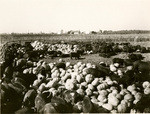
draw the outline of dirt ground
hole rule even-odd
[[[128,58],[128,54],[126,53],[120,53],[120,54],[113,56],[109,58],[100,57],[98,54],[93,54],[80,56],[82,57],[78,60],[68,58],[70,57],[65,58],[61,58],[61,59],[66,62],[72,62],[70,63],[74,64],[80,61],[84,63],[86,63],[99,64],[100,62],[104,62],[108,64],[111,64],[112,63],[112,59],[116,57],[119,58],[127,59]],[[58,62],[58,61],[60,58],[61,57],[57,57],[53,59],[49,58],[51,57],[47,57],[42,60],[44,60],[48,63],[53,62]],[[145,57],[143,61],[150,61],[150,53],[143,53],[142,55]]]

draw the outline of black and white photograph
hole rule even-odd
[[[140,113],[150,113],[150,13],[150,0],[0,0],[0,92],[0,114],[40,114],[63,113],[129,113],[133,114]]]

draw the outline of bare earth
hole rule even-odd
[[[74,64],[80,61],[84,63],[88,63],[89,62],[95,64],[97,64],[101,62],[106,62],[104,63],[111,64],[112,63],[112,59],[116,57],[119,58],[127,59],[128,54],[124,53],[122,53],[117,55],[116,55],[109,58],[107,58],[101,57],[97,54],[84,55],[80,58],[82,59],[77,60],[73,59],[68,58],[70,57],[66,58],[61,58],[61,59],[66,62],[72,62],[70,63]],[[44,59],[47,63],[54,62],[58,62],[58,61],[60,58],[61,57],[57,57],[53,59],[49,58],[51,57],[47,57]],[[150,53],[143,53],[145,54],[141,54],[145,57],[144,60],[145,61],[150,61]]]

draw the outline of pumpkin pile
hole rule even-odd
[[[66,102],[71,102],[76,108],[79,112],[87,112],[85,111],[84,111],[83,104],[85,96],[89,98],[94,107],[102,108],[112,113],[120,113],[135,112],[134,107],[135,106],[139,107],[142,104],[139,104],[143,98],[144,95],[148,96],[150,93],[150,82],[146,81],[142,83],[141,87],[140,87],[135,84],[130,85],[126,87],[114,80],[111,79],[111,75],[107,75],[101,76],[97,73],[95,73],[97,66],[93,64],[89,63],[87,63],[77,62],[76,64],[72,64],[69,62],[63,62],[61,58],[58,63],[46,63],[45,61],[41,60],[37,62],[33,62],[29,60],[24,59],[20,59],[15,62],[16,67],[19,72],[17,73],[23,73],[24,79],[28,78],[25,76],[35,76],[35,78],[28,89],[34,88],[38,94],[43,94],[48,92],[51,94],[52,98],[57,96],[61,96],[62,92],[69,91],[73,92],[70,94],[75,94],[76,92],[76,95],[80,96],[77,102],[72,103],[72,99],[68,98],[64,100],[66,100]],[[117,75],[121,77],[124,75],[119,69],[117,64],[112,64],[107,68],[111,71]],[[11,86],[11,81],[10,83],[5,85]],[[23,92],[20,88],[19,93]],[[72,96],[73,99],[75,99],[75,96]],[[5,90],[1,92],[5,93]],[[103,65],[102,61],[100,64]],[[139,112],[144,112],[143,110]],[[88,70],[91,69],[93,70]]]
[[[67,90],[76,91],[79,95],[84,96],[89,96],[93,104],[104,108],[110,111],[111,112],[115,112],[124,113],[129,111],[132,107],[134,105],[141,99],[142,95],[140,92],[140,88],[137,88],[135,84],[131,85],[126,88],[123,88],[123,85],[118,85],[117,81],[115,81],[111,80],[109,76],[107,76],[104,78],[100,77],[100,78],[95,77],[91,74],[86,72],[88,68],[95,68],[95,66],[90,63],[85,64],[85,63],[78,62],[77,64],[73,65],[72,66],[70,62],[65,63],[65,64],[67,68],[65,69],[56,67],[55,63],[50,63],[48,64],[43,61],[39,61],[36,66],[30,72],[30,68],[25,72],[26,71],[25,69],[24,73],[29,73],[31,72],[35,74],[37,74],[37,79],[34,81],[32,86],[37,88],[37,92],[41,93],[45,91],[47,91],[51,92],[53,96],[61,94],[60,92],[62,92],[59,90]],[[43,74],[38,74],[38,68],[42,68],[41,67],[51,70],[51,75],[50,77],[50,72],[46,74],[46,78]],[[144,84],[144,87],[147,87],[147,84]]]
[[[31,44],[35,51],[36,50],[42,50],[47,49],[49,51],[60,51],[64,54],[70,54],[70,52],[79,50],[79,46],[77,45],[63,44],[65,43],[59,44],[50,44],[44,43],[37,41],[33,41],[35,42],[31,42]]]

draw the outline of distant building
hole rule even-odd
[[[81,34],[81,32],[80,31],[76,31],[70,30],[72,31],[68,31],[68,34]]]

